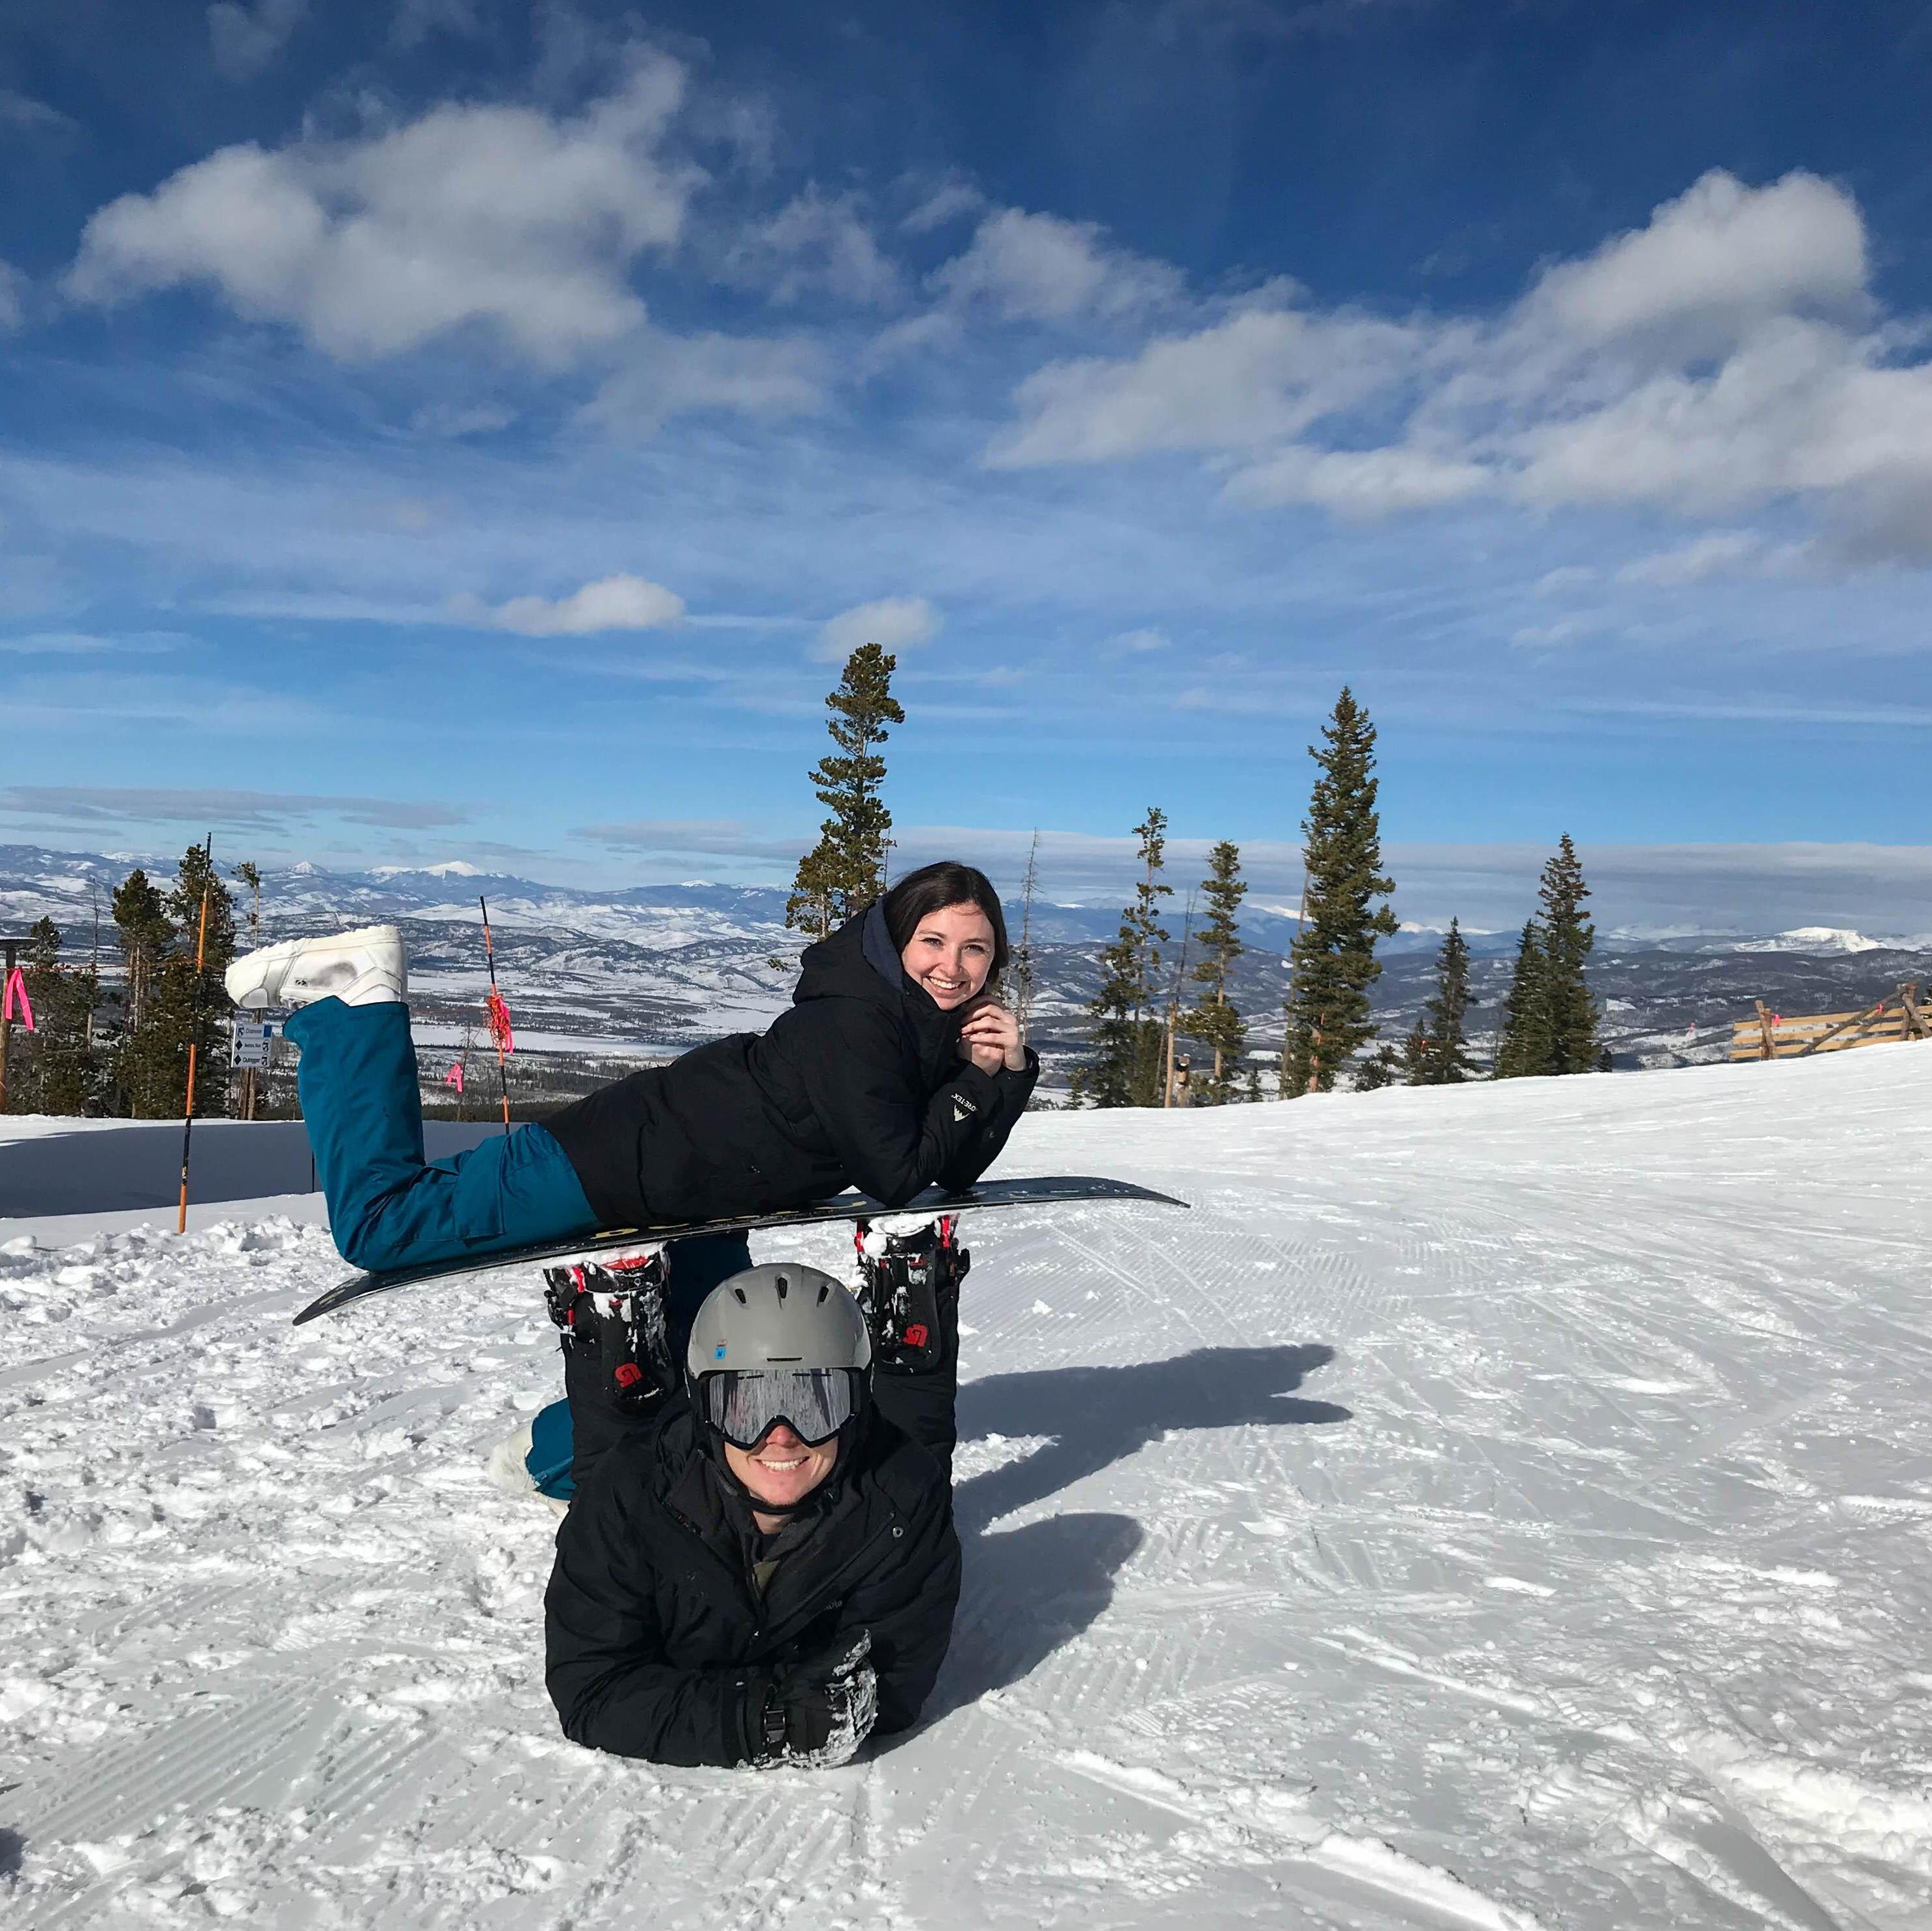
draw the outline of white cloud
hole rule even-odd
[[[1255,505],[1312,504],[1352,516],[1428,511],[1488,494],[1539,505],[1640,506],[1704,517],[1780,499],[1813,502],[1842,553],[1912,561],[1932,558],[1932,369],[1922,332],[1880,319],[1867,286],[1868,247],[1857,205],[1844,190],[1802,171],[1756,189],[1716,170],[1586,258],[1544,269],[1512,310],[1492,322],[1424,317],[1400,323],[1263,298],[1192,332],[1156,338],[1134,355],[1049,364],[1018,387],[1013,419],[988,445],[993,466],[1114,461],[1173,448],[1238,457],[1228,493]]]
[[[953,304],[984,304],[1002,319],[1064,322],[1079,316],[1121,316],[1178,300],[1183,292],[1182,277],[1172,266],[1109,247],[1099,226],[1010,208],[991,214],[981,223],[968,250],[934,272],[932,283]]]
[[[1813,175],[1797,170],[1764,189],[1750,189],[1723,170],[1711,170],[1679,198],[1659,205],[1644,228],[1614,238],[1586,259],[1546,270],[1524,304],[1526,322],[1544,322],[1573,340],[1602,342],[1660,331],[1675,337],[1680,351],[1708,353],[1736,344],[1760,323],[1796,313],[1856,313],[1864,305],[1867,262],[1863,223],[1850,195]]]
[[[1124,655],[1145,655],[1169,648],[1172,640],[1167,633],[1158,628],[1133,628],[1109,637],[1104,648],[1111,653]]]
[[[254,78],[274,60],[306,15],[308,0],[256,0],[252,7],[243,0],[217,0],[206,9],[212,55],[218,70],[231,81],[244,82]]]
[[[584,635],[612,631],[635,631],[659,628],[680,622],[686,610],[683,599],[668,589],[638,577],[620,574],[587,583],[569,596],[554,600],[535,596],[520,596],[493,607],[470,595],[454,601],[452,612],[460,620],[476,622],[528,636]]]
[[[1715,576],[1736,574],[1761,561],[1766,549],[1762,539],[1749,532],[1729,530],[1708,532],[1684,546],[1634,560],[1618,570],[1618,581],[1666,587],[1677,587],[1702,581]]]
[[[891,597],[856,606],[836,616],[822,626],[812,655],[822,661],[842,662],[862,643],[874,643],[890,653],[922,645],[938,634],[944,621],[939,612],[924,597]]]
[[[406,49],[415,48],[435,32],[460,37],[481,36],[486,30],[478,0],[399,0],[389,34],[392,43]]]
[[[40,134],[70,136],[79,132],[79,123],[52,106],[13,89],[0,88],[0,130],[26,135]]]
[[[1293,437],[1317,421],[1361,401],[1412,367],[1425,344],[1416,330],[1363,317],[1315,317],[1285,307],[1247,309],[1196,334],[1156,339],[1131,359],[1085,358],[1052,364],[1028,379],[1016,393],[1020,421],[993,442],[988,458],[996,466],[1111,460],[1160,449],[1247,448]]]
[[[3,260],[0,260],[0,331],[10,331],[19,327],[23,317],[25,292],[27,287],[26,278],[20,271]]]
[[[987,207],[986,196],[977,188],[963,181],[950,180],[932,190],[898,224],[906,232],[926,233],[955,220],[978,214]]]
[[[1258,505],[1311,504],[1342,515],[1366,517],[1441,507],[1484,493],[1495,487],[1492,473],[1480,464],[1414,447],[1398,446],[1360,451],[1318,450],[1296,445],[1236,472],[1229,480],[1227,493],[1234,499]]]
[[[728,259],[728,268],[736,279],[766,289],[773,301],[788,304],[818,289],[856,306],[885,306],[898,298],[901,290],[898,270],[882,253],[853,196],[826,196],[814,184],[773,217],[741,236]]]
[[[673,415],[720,409],[769,418],[814,413],[824,406],[829,377],[824,352],[817,343],[802,337],[772,338],[706,334],[678,337],[646,329],[628,349],[626,366],[608,379],[580,414],[582,421],[612,430],[635,434],[650,431]]]
[[[439,803],[347,796],[317,796],[218,789],[177,790],[94,787],[13,786],[0,791],[0,808],[23,816],[78,823],[177,821],[264,829],[288,820],[333,816],[356,823],[397,829],[421,829],[466,823],[472,814],[466,809]]]
[[[60,631],[0,636],[0,653],[38,655],[92,655],[111,653],[140,655],[166,654],[192,643],[192,639],[178,633],[142,632],[111,636],[89,633]]]
[[[394,355],[466,324],[492,325],[534,360],[553,365],[638,330],[645,311],[625,279],[628,265],[646,249],[667,247],[679,238],[697,172],[662,160],[658,151],[684,92],[684,70],[669,58],[639,52],[622,86],[572,118],[514,106],[440,106],[416,121],[356,142],[301,143],[270,152],[250,143],[228,147],[174,174],[151,194],[123,196],[92,217],[65,286],[76,300],[106,304],[154,289],[209,285],[244,315],[290,323],[322,351],[344,360]]]

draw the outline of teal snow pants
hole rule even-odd
[[[406,1005],[394,1001],[350,1007],[330,997],[298,1010],[286,1022],[284,1033],[302,1048],[297,1087],[321,1189],[327,1199],[332,1237],[350,1264],[372,1272],[472,1257],[535,1242],[596,1231],[596,1219],[563,1148],[542,1126],[527,1125],[431,1164],[424,1159],[417,1068]]]

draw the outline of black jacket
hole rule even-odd
[[[960,1558],[947,1478],[928,1454],[876,1416],[828,1480],[810,1529],[779,1562],[762,1597],[751,1576],[750,1516],[703,1449],[691,1408],[680,1399],[652,1432],[613,1448],[594,1468],[559,1528],[556,1561],[546,1597],[547,1686],[568,1737],[585,1746],[674,1765],[736,1765],[753,1758],[758,1722],[773,1669],[870,1631],[881,1733],[909,1727],[929,1693],[948,1645],[959,1589]]]
[[[1025,1070],[987,1075],[957,1054],[958,1015],[944,1012],[903,970],[877,904],[805,953],[794,1005],[764,1035],[734,1034],[598,1091],[544,1122],[566,1152],[602,1225],[613,1227],[698,1221],[792,1207],[854,1186],[894,1206],[934,1182],[953,1189],[970,1185],[997,1158],[1037,1079],[1038,1061],[1029,1050]]]

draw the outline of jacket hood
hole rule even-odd
[[[875,902],[826,938],[808,948],[802,957],[800,978],[794,996],[795,1004],[824,997],[852,997],[880,1005],[924,1028],[952,1017],[943,1012],[926,991],[905,973],[888,931],[881,902]]]

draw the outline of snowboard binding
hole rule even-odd
[[[671,1358],[667,1306],[669,1261],[662,1248],[653,1246],[634,1254],[552,1266],[544,1270],[546,1304],[567,1351],[598,1361],[609,1394],[620,1410],[635,1416],[650,1413],[678,1385]]]
[[[861,1281],[858,1297],[872,1334],[875,1366],[882,1372],[914,1374],[937,1370],[946,1359],[949,1341],[956,1331],[958,1289],[971,1264],[969,1250],[957,1244],[957,1217],[946,1214],[930,1220],[909,1224],[908,1216],[894,1216],[892,1222],[858,1221],[854,1238]]]

